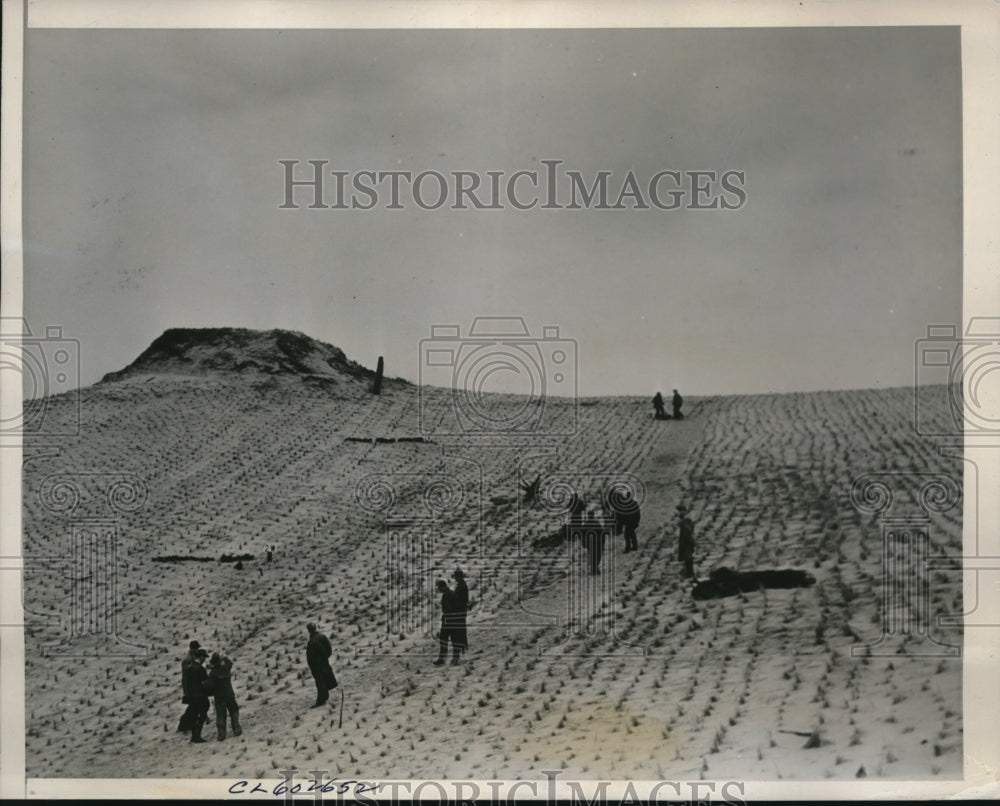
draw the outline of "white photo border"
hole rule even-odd
[[[802,2],[795,0],[738,4],[723,2],[587,2],[568,0],[553,2],[310,2],[306,0],[31,0],[3,0],[2,240],[3,244],[2,314],[21,317],[23,266],[21,250],[23,40],[25,28],[242,28],[246,29],[381,28],[548,28],[915,26],[956,26],[961,27],[963,159],[963,325],[974,318],[1000,315],[1000,243],[996,224],[1000,217],[1000,3],[993,0],[964,0],[946,3],[910,0]],[[996,797],[1000,765],[1000,689],[997,685],[997,628],[965,629],[963,665],[965,774],[963,781],[746,781],[745,799]],[[25,778],[24,640],[21,628],[2,626],[2,724],[0,796],[38,798],[91,797],[228,797],[227,782],[212,780],[86,780]],[[20,623],[22,612],[19,568],[21,523],[20,450],[5,450],[0,452],[2,531],[0,554],[5,572],[0,590],[0,624]],[[977,481],[966,473],[964,554],[1000,557],[1000,464],[995,451],[984,450],[977,459],[979,491],[968,487]],[[20,409],[19,389],[7,388],[0,391],[0,406],[5,416]],[[605,790],[608,799],[623,795],[626,782],[615,782]],[[966,572],[965,601],[974,601],[975,590]],[[508,793],[513,782],[506,782],[496,793]],[[428,788],[426,796],[437,800],[439,792]],[[540,798],[545,796],[544,779],[539,779]]]

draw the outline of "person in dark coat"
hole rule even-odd
[[[441,606],[442,610],[441,627],[439,635],[439,655],[433,665],[444,665],[448,650],[449,641],[452,648],[452,664],[459,664],[461,649],[459,645],[460,638],[458,632],[460,623],[464,621],[464,610],[460,610],[460,605],[455,593],[448,586],[444,580],[439,580],[436,587],[441,594]]]
[[[655,419],[665,419],[666,417],[664,399],[661,393],[657,392],[652,401],[655,411]]]
[[[586,504],[582,498],[575,492],[574,492],[567,505],[567,518],[562,528],[564,540],[569,540],[573,535],[578,533],[585,519],[586,508]]]
[[[201,646],[198,640],[192,640],[189,644],[189,650],[181,662],[181,670],[183,675],[184,670],[194,662],[195,654]]]
[[[624,532],[626,546],[624,552],[638,551],[637,534],[637,528],[640,522],[641,513],[637,504],[634,509],[626,512],[616,512],[615,516],[616,532]]]
[[[453,642],[459,651],[459,655],[467,654],[468,649],[467,632],[467,614],[469,607],[469,591],[464,573],[460,568],[456,568],[452,575],[456,585],[454,593],[456,610],[453,631]],[[452,664],[459,664],[459,657],[453,657]]]
[[[683,419],[683,415],[681,412],[681,408],[683,404],[683,399],[677,390],[678,389],[673,389],[672,405],[673,413],[673,419],[678,420]]]
[[[318,707],[328,702],[330,690],[338,685],[335,675],[330,665],[329,660],[332,655],[332,646],[328,638],[323,634],[319,632],[315,624],[310,623],[306,625],[310,636],[307,645],[307,663],[314,678],[317,690],[317,701],[312,707]]]
[[[183,688],[183,679],[185,670],[194,662],[194,654],[200,647],[200,643],[196,640],[192,640],[189,644],[189,651],[184,657],[181,662],[182,682],[182,690]],[[177,731],[186,733],[192,730],[193,707],[189,704],[184,713],[180,718]],[[187,698],[185,697],[182,702],[187,703]]]
[[[687,507],[683,504],[677,506],[679,523],[678,560],[684,564],[683,577],[694,578],[694,550],[695,546],[693,522],[689,516]]]
[[[184,697],[191,711],[191,743],[202,743],[206,741],[200,734],[207,717],[210,703],[206,685],[208,676],[203,664],[208,654],[206,650],[200,648],[195,651],[193,661],[184,671],[183,675]]]
[[[618,506],[605,505],[606,510],[610,510],[609,515],[613,515],[614,521],[614,530],[616,535],[624,532],[625,540],[625,553],[638,550],[637,537],[637,529],[641,519],[641,512],[638,502],[633,498],[629,499],[621,498]]]
[[[218,741],[226,739],[226,731],[227,713],[231,722],[233,736],[240,736],[242,731],[239,721],[239,708],[232,685],[231,672],[233,664],[232,660],[215,652],[212,656],[209,665],[208,675],[212,682],[212,693],[214,700]]]
[[[588,555],[589,575],[598,575],[600,571],[600,566],[603,552],[605,535],[604,528],[598,521],[595,515],[592,511],[587,513],[587,517],[582,526],[582,536]]]

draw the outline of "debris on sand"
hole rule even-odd
[[[694,599],[701,600],[734,596],[744,592],[751,592],[766,588],[790,588],[809,587],[815,584],[816,578],[807,572],[794,569],[764,570],[740,572],[724,567],[713,570],[709,575],[709,579],[698,582],[691,591]]]

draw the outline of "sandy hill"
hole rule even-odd
[[[106,374],[101,382],[111,382],[139,376],[235,373],[257,374],[331,381],[349,379],[370,383],[376,373],[347,358],[342,350],[298,332],[283,330],[256,331],[238,328],[167,329],[133,363],[121,370]]]
[[[541,778],[540,769],[563,768],[566,778],[709,779],[935,778],[962,774],[961,660],[909,652],[922,636],[907,637],[896,657],[852,657],[851,646],[876,643],[883,631],[883,595],[903,582],[883,575],[885,547],[879,518],[852,503],[852,483],[864,473],[895,474],[907,495],[926,472],[961,479],[961,465],[912,433],[912,391],[903,389],[688,399],[684,421],[654,421],[648,400],[622,397],[548,402],[540,433],[517,444],[441,438],[421,441],[423,417],[447,423],[453,403],[447,392],[395,384],[378,398],[348,384],[274,383],[270,371],[342,369],[341,356],[279,332],[260,335],[218,330],[213,352],[183,331],[169,331],[129,368],[75,396],[51,398],[45,414],[57,423],[80,417],[80,434],[25,453],[24,492],[28,777],[278,777],[278,769],[325,769],[342,778]],[[175,728],[181,712],[179,662],[191,638],[231,655],[245,734],[205,744],[192,746]],[[612,480],[628,479],[643,497],[638,552],[625,554],[621,536],[608,542],[600,578],[586,577],[581,546],[549,539],[564,521],[559,490],[575,489],[593,504]],[[814,574],[816,585],[695,602],[677,561],[675,506],[688,503],[697,529],[696,571],[794,568]],[[432,585],[459,564],[468,571],[474,607],[469,616],[470,653],[463,666],[434,667],[438,606]],[[337,695],[326,708],[309,709],[316,695],[303,656],[309,619],[330,636],[344,696],[342,729]],[[932,556],[961,554],[961,506],[933,513],[927,525]],[[962,612],[961,574],[945,567],[930,579],[930,612]],[[519,484],[541,477],[544,500],[524,505]],[[934,627],[935,639],[960,644],[960,629]],[[256,360],[264,372],[234,371]]]

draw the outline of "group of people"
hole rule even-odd
[[[182,702],[188,706],[180,720],[178,731],[191,734],[191,743],[204,743],[201,733],[208,716],[210,698],[214,698],[218,741],[227,737],[227,718],[231,723],[233,736],[240,736],[239,707],[232,684],[232,660],[216,652],[212,654],[206,670],[205,663],[210,654],[194,639],[181,663],[183,696]],[[467,614],[473,605],[464,572],[458,567],[452,573],[454,589],[442,578],[436,582],[441,598],[441,625],[439,635],[439,654],[433,665],[444,665],[451,647],[451,665],[458,665],[468,650]],[[309,636],[306,647],[306,660],[317,689],[317,697],[313,707],[320,707],[328,702],[330,691],[340,685],[330,665],[333,649],[330,640],[311,622],[306,625]],[[582,500],[575,496],[570,507],[570,525],[586,547],[590,574],[598,576],[604,547],[605,529],[592,510],[588,511]],[[683,563],[682,577],[694,578],[694,524],[684,503],[676,507],[679,523],[678,560]],[[638,550],[636,531],[640,521],[640,511],[637,505],[624,512],[615,511],[615,534],[625,533],[626,552]]]
[[[571,510],[570,519],[571,529],[575,530],[587,552],[589,573],[598,576],[604,549],[605,530],[592,509],[583,515],[584,507],[578,503],[576,511]],[[682,577],[694,578],[694,524],[688,513],[687,505],[679,504],[676,509],[679,526],[678,553],[678,561],[683,563]],[[637,529],[642,515],[637,504],[628,510],[614,512],[614,535],[624,533],[625,545],[624,554],[638,550]]]
[[[227,719],[231,723],[233,736],[240,736],[239,707],[232,684],[232,659],[215,652],[204,666],[210,654],[194,639],[181,663],[183,696],[182,701],[188,707],[180,719],[178,731],[191,734],[191,743],[203,743],[202,730],[208,719],[210,699],[214,697],[217,737],[221,741],[227,737]],[[444,665],[451,647],[451,664],[458,665],[468,650],[467,614],[473,605],[464,572],[458,567],[452,573],[454,590],[442,578],[436,582],[441,598],[441,625],[439,635],[439,654],[433,665]],[[332,644],[313,622],[306,625],[309,636],[306,648],[306,660],[317,689],[317,697],[313,707],[320,707],[328,702],[330,691],[340,685],[329,663],[333,653]],[[586,548],[590,575],[599,575],[606,529],[598,520],[593,510],[587,511],[582,500],[575,496],[570,507],[570,528],[577,533]],[[693,578],[694,526],[685,504],[677,506],[680,529],[677,559],[685,565],[681,576]],[[638,550],[636,531],[640,521],[640,511],[638,505],[623,512],[614,512],[614,534],[625,533],[626,552]]]
[[[454,591],[443,578],[437,581],[437,589],[441,596],[441,626],[439,636],[439,654],[433,665],[445,665],[450,645],[452,653],[451,664],[461,664],[462,655],[468,652],[467,613],[471,606],[465,574],[459,567],[451,574],[455,582]],[[590,575],[598,575],[604,548],[605,528],[598,520],[594,510],[587,510],[583,500],[575,495],[570,504],[568,535],[577,534],[587,551],[588,566]],[[694,552],[695,548],[694,525],[687,506],[682,503],[676,507],[679,528],[678,561],[683,564],[681,578],[694,579]],[[640,511],[637,505],[623,512],[615,511],[614,534],[624,533],[626,542],[625,553],[638,550],[636,531],[640,521]]]
[[[219,741],[226,739],[227,718],[231,723],[233,736],[238,736],[243,733],[239,721],[239,708],[232,685],[231,672],[233,663],[228,657],[222,656],[217,652],[213,653],[206,669],[205,662],[210,655],[195,639],[189,643],[189,651],[181,662],[183,695],[182,702],[188,706],[180,720],[178,731],[191,734],[191,743],[201,743],[208,741],[200,735],[208,716],[210,697],[214,698],[217,732]]]
[[[683,403],[683,399],[677,389],[673,389],[672,406],[672,416],[668,416],[665,411],[665,402],[661,393],[657,392],[652,401],[655,410],[654,415],[655,419],[669,419],[680,420],[684,418],[681,410]]]
[[[197,639],[189,643],[189,651],[181,661],[183,694],[182,701],[187,707],[179,722],[178,731],[191,734],[191,743],[203,743],[207,741],[202,735],[202,729],[208,718],[210,699],[214,699],[217,734],[219,742],[227,738],[227,719],[231,726],[233,736],[241,736],[242,730],[239,719],[240,711],[232,684],[232,660],[216,651],[210,656]],[[317,687],[317,699],[312,708],[327,704],[330,691],[339,685],[330,663],[333,651],[330,641],[313,623],[308,623],[307,628],[309,636],[306,648],[306,660]]]

